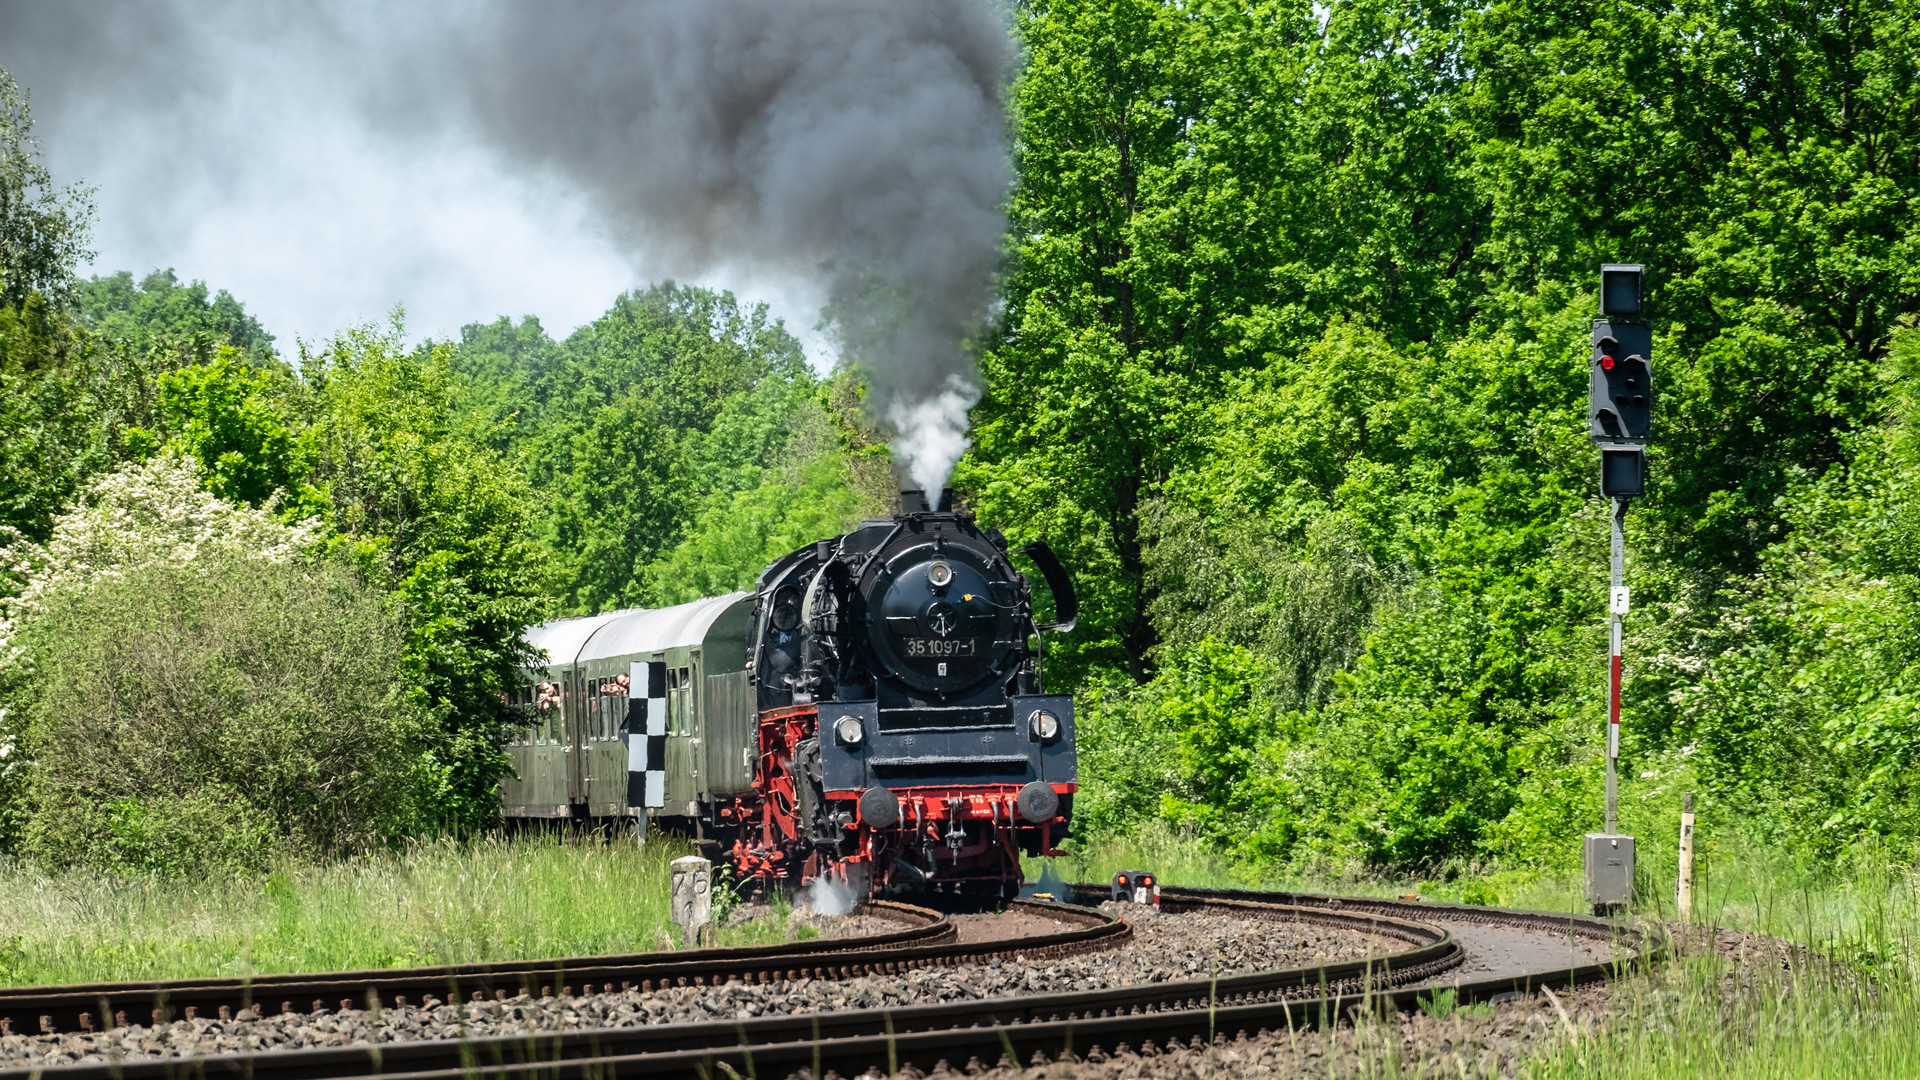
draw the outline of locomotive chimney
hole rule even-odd
[[[900,514],[926,513],[934,511],[935,507],[931,505],[924,489],[902,489],[900,493]],[[936,511],[943,513],[950,513],[954,511],[955,500],[952,488],[942,488]]]

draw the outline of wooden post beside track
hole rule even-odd
[[[1693,849],[1695,818],[1693,810],[1693,794],[1688,792],[1683,795],[1683,810],[1680,824],[1678,856],[1677,911],[1678,919],[1683,923],[1690,922],[1692,913],[1693,871],[1694,854]]]

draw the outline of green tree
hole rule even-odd
[[[1604,676],[1604,528],[1581,418],[1594,267],[1605,260],[1649,263],[1660,376],[1653,492],[1631,520],[1640,636],[1662,663],[1635,664],[1629,690],[1636,754],[1678,754],[1714,716],[1805,716],[1784,746],[1893,746],[1828,698],[1769,714],[1764,694],[1737,708],[1682,694],[1684,680],[1733,646],[1715,625],[1812,562],[1773,557],[1826,477],[1868,467],[1862,434],[1883,414],[1891,330],[1917,313],[1913,271],[1920,151],[1913,105],[1920,48],[1912,6],[1498,3],[1458,9],[1376,0],[1330,7],[1136,2],[1028,4],[1018,22],[1029,60],[1018,87],[1018,181],[1003,330],[989,347],[974,450],[959,473],[985,519],[1061,549],[1082,585],[1084,626],[1054,658],[1056,678],[1122,702],[1118,671],[1161,701],[1220,643],[1247,648],[1263,662],[1265,702],[1289,717],[1250,737],[1290,762],[1304,800],[1294,853],[1423,864],[1492,854],[1546,858],[1588,808],[1596,686]],[[1828,623],[1805,612],[1768,621],[1775,644],[1813,664]]]
[[[199,336],[217,345],[227,345],[237,350],[249,365],[258,367],[276,364],[272,335],[226,289],[210,296],[207,284],[197,281],[182,285],[173,270],[155,271],[136,284],[130,271],[90,278],[78,286],[77,314],[91,328],[138,351],[150,350],[161,341]]]
[[[851,483],[845,458],[832,453],[819,455],[790,469],[769,473],[764,483],[741,490],[715,493],[700,510],[685,538],[646,569],[649,593],[660,604],[673,604],[755,587],[761,573],[774,561],[814,542],[842,534],[859,521],[876,513]]]
[[[508,717],[503,693],[517,682],[517,669],[531,660],[520,633],[546,615],[549,557],[535,537],[536,501],[522,478],[488,447],[490,429],[480,417],[461,409],[450,345],[405,349],[396,330],[386,335],[369,329],[349,330],[303,361],[303,372],[317,399],[316,419],[308,437],[313,457],[313,484],[329,501],[328,521],[378,568],[406,613],[404,668],[422,689],[442,732],[435,753],[436,804],[447,827],[475,827],[497,816],[496,784],[509,764],[498,745]]]
[[[561,610],[577,614],[654,601],[644,569],[682,541],[705,501],[754,486],[788,444],[797,415],[819,392],[797,342],[763,306],[743,306],[730,294],[666,282],[618,297],[609,312],[555,344],[532,319],[467,325],[452,358],[466,400],[492,423],[489,442],[518,467],[535,491],[542,536],[556,554]]]
[[[154,450],[154,407],[159,381],[168,371],[209,358],[206,354],[156,350],[144,353],[123,348],[94,334],[56,309],[43,295],[32,294],[18,308],[0,307],[0,525],[38,541],[47,539],[54,517],[89,479]]]
[[[257,506],[277,495],[298,510],[318,507],[318,496],[306,484],[308,464],[285,402],[300,391],[291,379],[277,373],[249,368],[235,361],[236,350],[229,347],[212,363],[169,371],[159,378],[154,419],[170,445],[202,462],[207,489],[224,498]]]
[[[0,69],[0,307],[18,308],[31,293],[38,292],[60,305],[75,298],[74,268],[91,256],[86,246],[93,215],[90,190],[78,184],[55,190],[50,174],[40,160],[38,143],[33,136],[28,94],[5,69]]]

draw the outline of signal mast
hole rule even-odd
[[[1585,835],[1584,854],[1586,897],[1596,914],[1622,910],[1632,898],[1635,866],[1634,838],[1618,831],[1617,804],[1622,671],[1622,622],[1629,609],[1630,595],[1624,580],[1624,520],[1632,499],[1644,494],[1652,402],[1651,378],[1652,332],[1643,320],[1644,266],[1639,264],[1608,264],[1601,266],[1600,317],[1593,322],[1588,416],[1590,436],[1601,451],[1601,493],[1611,499],[1611,584],[1609,600],[1610,657],[1606,754],[1604,832]]]

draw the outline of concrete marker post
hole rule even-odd
[[[712,911],[712,896],[711,861],[697,856],[687,856],[673,861],[670,865],[671,882],[670,899],[672,920],[682,929],[683,944],[688,948],[698,945],[711,921]]]

